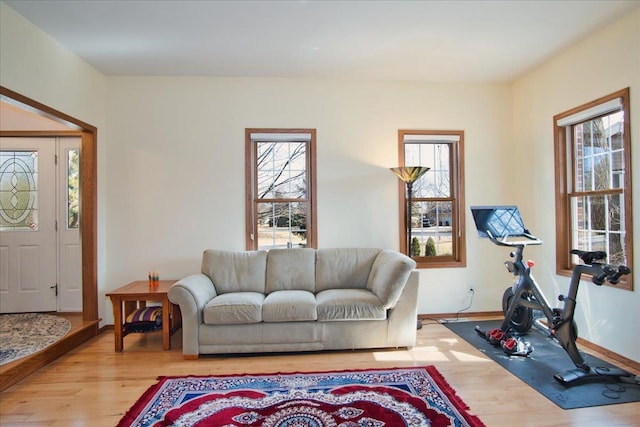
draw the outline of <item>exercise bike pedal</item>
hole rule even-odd
[[[499,332],[503,332],[498,328],[495,328],[491,330],[485,330],[481,329],[477,324],[474,329],[479,336],[480,334],[480,336],[488,341],[494,343],[491,341],[493,335]]]
[[[623,370],[617,368],[599,367],[591,368],[587,371],[579,368],[569,370],[562,373],[558,373],[554,375],[554,378],[564,386],[569,387],[577,382],[598,379],[605,377],[611,377],[615,379],[619,379],[623,377],[631,377],[633,375]]]
[[[585,379],[589,375],[593,373],[589,372],[585,372],[584,370],[578,368],[576,369],[569,370],[563,373],[554,374],[554,378],[560,383],[564,386],[569,386],[578,381]]]

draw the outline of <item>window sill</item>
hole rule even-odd
[[[462,261],[457,261],[449,259],[445,260],[439,260],[434,257],[421,257],[417,258],[413,258],[417,264],[416,268],[419,269],[442,268],[461,268],[466,267],[466,262]]]

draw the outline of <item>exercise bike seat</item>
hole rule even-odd
[[[594,261],[606,259],[606,252],[602,251],[584,251],[576,249],[572,249],[569,253],[576,255],[586,264],[592,265]]]

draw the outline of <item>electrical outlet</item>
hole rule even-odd
[[[464,312],[470,308],[471,308],[474,299],[475,293],[472,285],[468,283],[468,289],[467,294],[464,296],[463,300],[463,304],[467,305],[462,309],[457,312],[458,313]]]

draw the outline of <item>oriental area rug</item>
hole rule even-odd
[[[17,314],[4,314],[0,315],[0,366],[13,361],[30,355],[45,348],[65,336],[71,328],[71,323],[65,318],[55,315],[36,313],[21,313]]]
[[[149,388],[121,420],[117,427],[146,426],[238,426],[288,427],[427,426],[460,426],[479,427],[484,425],[477,417],[469,414],[467,405],[460,399],[434,366],[307,373],[279,373],[263,375],[160,377],[158,383]]]

